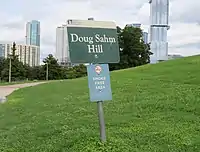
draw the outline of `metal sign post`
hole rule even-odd
[[[97,101],[98,116],[99,122],[100,135],[100,139],[102,142],[106,142],[106,131],[104,115],[103,106],[103,101]],[[100,74],[102,70],[100,66],[99,65],[95,67],[95,70],[98,75]],[[92,65],[91,63],[90,65]],[[101,93],[101,90],[100,91]]]
[[[102,142],[106,142],[106,134],[105,123],[104,118],[103,105],[103,101],[99,101],[97,102],[98,114],[99,119],[100,133],[100,138]]]

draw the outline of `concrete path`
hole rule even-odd
[[[45,83],[48,83],[46,82],[37,82],[33,83],[29,83],[19,84],[12,85],[0,86],[0,97],[7,97],[9,95],[14,91],[21,88],[33,86]]]

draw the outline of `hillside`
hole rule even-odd
[[[169,61],[154,65],[146,65],[141,67],[130,69],[112,72],[111,76],[113,96],[113,101],[109,101],[105,102],[104,107],[108,142],[104,146],[99,141],[99,129],[96,104],[89,101],[87,78],[84,78],[59,82],[54,82],[33,87],[22,89],[15,92],[9,96],[9,101],[5,104],[0,105],[0,151],[5,152],[21,152],[25,151],[30,152],[101,152],[199,152],[200,144],[200,56],[196,56]]]

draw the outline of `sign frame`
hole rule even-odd
[[[91,102],[106,101],[112,100],[112,92],[110,80],[110,75],[109,68],[108,64],[92,64],[87,66],[88,80],[88,85],[89,89],[90,99]]]
[[[70,20],[67,25],[66,27],[67,31],[67,37],[68,49],[71,63],[91,63],[95,64],[102,63],[119,63],[120,61],[120,54],[118,41],[117,30],[116,24],[113,22],[104,21],[100,21],[86,20],[88,21],[80,20]]]

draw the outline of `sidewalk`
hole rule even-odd
[[[45,83],[48,83],[46,82],[36,82],[34,83],[30,83],[18,84],[12,85],[0,86],[0,97],[6,97],[12,93],[14,91],[18,89],[28,87],[37,85]]]

